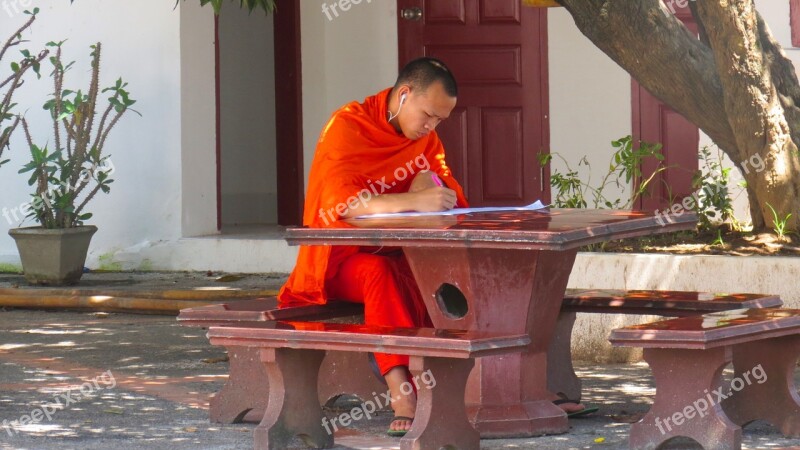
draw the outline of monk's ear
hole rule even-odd
[[[411,86],[407,85],[403,85],[398,89],[399,97],[399,98],[408,97],[408,94],[410,94],[412,89]]]

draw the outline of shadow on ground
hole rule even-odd
[[[204,330],[178,326],[174,317],[80,312],[51,312],[31,310],[1,310],[0,318],[0,449],[192,449],[251,449],[254,424],[223,425],[208,423],[207,416],[207,397],[221,387],[228,370],[224,351],[207,343]],[[600,407],[600,413],[592,417],[571,420],[568,434],[521,439],[483,440],[480,448],[493,449],[625,449],[631,421],[635,422],[648,408],[655,391],[646,364],[612,365],[578,365],[579,374],[584,381],[586,402]],[[384,435],[392,416],[387,410],[370,420],[362,420],[336,434],[337,448],[368,449],[399,448],[399,440]],[[785,439],[767,423],[755,423],[744,430],[744,448],[782,448],[800,445],[800,439]],[[332,417],[357,405],[352,398],[342,398],[327,414]],[[667,448],[691,448],[691,441],[672,442]]]

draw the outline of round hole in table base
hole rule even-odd
[[[468,311],[468,306],[467,299],[458,287],[448,283],[443,283],[435,293],[435,297],[440,310],[448,317],[454,319],[460,319],[467,315]]]

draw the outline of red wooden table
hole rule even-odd
[[[286,230],[288,244],[325,245],[396,246],[403,248],[423,296],[434,326],[441,328],[513,333],[527,332],[532,340],[529,350],[521,354],[487,357],[478,360],[470,376],[465,399],[471,421],[483,437],[517,437],[566,432],[568,425],[565,413],[551,402],[558,397],[547,390],[546,367],[547,351],[578,248],[588,244],[617,239],[691,229],[696,225],[696,215],[689,213],[660,222],[649,213],[614,210],[554,209],[548,211],[489,212],[466,215],[352,219],[338,222],[330,229],[295,228]]]

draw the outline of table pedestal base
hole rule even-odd
[[[467,411],[468,417],[483,438],[507,438],[541,436],[539,435],[564,433],[568,427],[567,420],[563,411],[549,400],[527,402],[511,407],[505,405],[499,406],[467,405]]]
[[[404,251],[417,281],[435,328],[486,331],[504,333],[528,333],[533,341],[526,352],[515,354],[478,358],[467,384],[466,399],[470,420],[483,437],[524,437],[567,432],[568,424],[566,414],[551,402],[559,397],[547,390],[547,352],[555,327],[569,275],[577,250],[556,251],[479,248],[441,248],[405,247]]]

